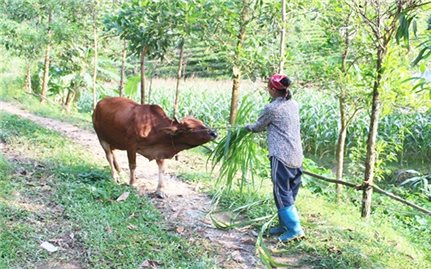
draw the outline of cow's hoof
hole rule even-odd
[[[160,191],[156,191],[155,194],[156,197],[161,199],[165,199],[167,196],[164,192]]]

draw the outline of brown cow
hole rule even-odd
[[[111,168],[112,175],[116,181],[115,170],[119,173],[121,170],[117,162],[113,153],[115,149],[127,151],[130,173],[130,186],[135,182],[136,152],[151,160],[155,159],[159,168],[159,181],[156,193],[161,197],[165,196],[162,191],[164,185],[163,179],[164,167],[164,159],[171,158],[180,151],[198,146],[208,142],[216,138],[216,133],[207,127],[200,121],[191,117],[187,117],[180,122],[176,120],[171,120],[159,105],[140,105],[129,99],[117,97],[108,97],[98,102],[93,114],[93,125]]]

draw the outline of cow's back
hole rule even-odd
[[[131,100],[125,98],[115,97],[108,97],[98,102],[98,103],[93,113],[93,126],[99,138],[100,139],[107,142],[114,148],[123,150],[127,149],[129,142],[130,132],[133,132],[135,112],[137,106],[140,106]]]

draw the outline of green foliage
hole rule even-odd
[[[232,71],[231,75],[236,75],[232,68],[240,68],[242,74],[253,79],[262,77],[266,77],[276,69],[277,62],[276,57],[278,43],[275,37],[279,29],[270,28],[275,24],[274,20],[279,9],[270,8],[274,3],[262,1],[249,0],[245,1],[229,1],[221,0],[219,1],[210,1],[207,5],[207,17],[204,22],[205,32],[205,41],[213,51],[221,56],[219,60],[226,63]],[[245,38],[240,42],[240,29],[242,29]],[[279,4],[274,6],[280,8]]]
[[[131,97],[139,95],[138,94],[138,87],[140,83],[140,76],[131,76],[133,77],[129,77],[126,84],[125,85],[125,95],[127,96],[131,96]]]
[[[417,175],[407,179],[400,183],[400,186],[404,186],[408,187],[412,189],[418,189],[425,195],[431,199],[431,174],[425,175],[421,174],[417,172],[416,171]]]
[[[168,8],[171,1],[147,1],[133,0],[123,4],[117,14],[105,18],[105,26],[108,31],[112,31],[123,39],[128,41],[128,45],[132,53],[139,55],[144,49],[148,50],[148,54],[153,56],[162,58],[172,41],[173,32],[171,30],[171,17],[175,15],[173,10]]]
[[[41,29],[36,28],[28,22],[18,22],[10,20],[4,19],[0,21],[0,29],[2,29],[2,32],[0,36],[0,42],[7,50],[11,51],[14,55],[20,56],[24,58],[29,62],[34,61],[40,54],[43,44]]]

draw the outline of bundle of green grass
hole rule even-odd
[[[255,103],[245,98],[240,105],[237,116],[237,126],[227,127],[226,135],[219,141],[209,158],[213,166],[213,171],[217,166],[219,173],[218,180],[224,182],[227,188],[231,189],[234,183],[242,190],[246,184],[254,185],[256,176],[267,170],[267,151],[266,147],[262,145],[261,137],[246,130],[243,126],[250,122],[250,115]]]

